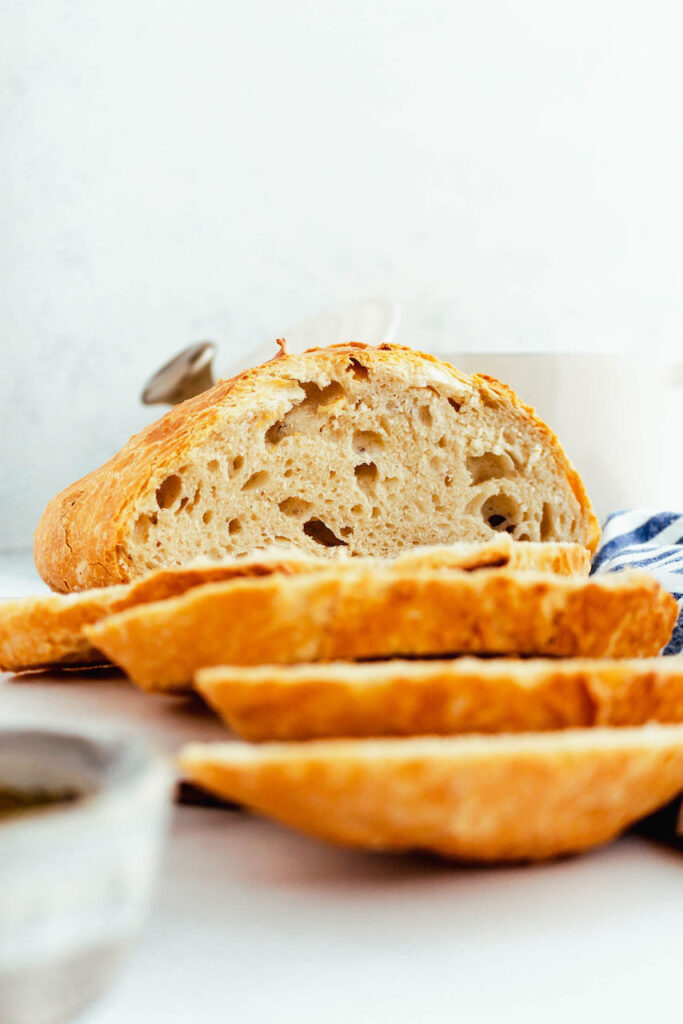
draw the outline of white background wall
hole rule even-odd
[[[27,545],[42,505],[56,490],[102,461],[151,415],[137,403],[141,384],[159,362],[190,341],[211,336],[227,352],[275,337],[296,320],[360,295],[387,294],[403,306],[402,342],[437,351],[481,348],[677,352],[683,326],[683,17],[679,3],[431,0],[161,0],[5,0],[0,7],[0,423],[0,547]]]

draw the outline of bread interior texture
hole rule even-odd
[[[322,365],[304,357],[293,365],[303,371],[285,376],[265,393],[226,408],[215,429],[184,461],[151,482],[134,505],[123,554],[134,574],[162,565],[181,564],[200,554],[220,558],[283,543],[320,555],[392,555],[416,545],[490,539],[503,531],[516,540],[586,542],[586,522],[562,461],[548,441],[548,431],[522,407],[510,402],[481,378],[458,380],[435,371],[417,385],[391,370],[364,365],[361,353]]]

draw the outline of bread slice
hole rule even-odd
[[[109,615],[134,607],[180,595],[193,587],[209,582],[228,580],[237,577],[257,577],[277,572],[284,575],[313,570],[330,564],[293,549],[288,551],[272,549],[248,558],[226,560],[222,563],[196,562],[184,567],[155,570],[134,583],[94,589],[80,593],[65,595],[49,594],[0,602],[0,669],[15,672],[54,666],[83,666],[103,663],[107,658],[91,645],[83,631],[85,626],[94,624]]]
[[[630,657],[655,655],[668,640],[677,616],[677,602],[646,572],[621,573],[587,580],[503,569],[483,569],[473,572],[453,570],[375,569],[345,567],[291,577],[276,576],[203,585],[180,597],[115,614],[84,631],[92,644],[120,666],[142,688],[162,690],[186,687],[198,668],[220,664],[259,664],[370,658],[400,655],[420,656],[458,653]]]
[[[600,530],[582,483],[551,430],[505,386],[486,376],[470,377],[432,357],[401,347],[348,344],[277,358],[177,406],[134,438],[110,461],[51,500],[36,530],[34,552],[37,569],[54,590],[71,591],[129,581],[159,566],[184,564],[197,557],[236,555],[277,543],[292,543],[312,554],[333,555],[342,547],[350,554],[389,556],[416,545],[490,539],[505,531],[517,540],[577,542],[594,551]]]
[[[202,669],[195,676],[194,687],[235,733],[249,741],[282,741],[340,737],[404,736],[424,734],[484,733],[542,731],[591,726],[630,726],[650,722],[683,723],[683,659],[674,658],[598,660],[487,659],[463,657],[446,661],[396,660],[368,663],[341,662],[247,667],[226,666]]]
[[[683,726],[648,726],[636,728],[567,730],[563,733],[313,741],[307,743],[250,745],[239,743],[191,745],[181,751],[180,768],[186,779],[212,793],[240,803],[302,831],[335,843],[372,850],[428,850],[447,857],[484,861],[535,860],[584,850],[612,839],[632,823],[669,801],[683,788]]]
[[[269,549],[251,556],[215,562],[197,560],[185,567],[155,570],[133,583],[93,589],[79,594],[41,596],[0,603],[0,668],[15,672],[47,666],[96,664],[105,661],[104,656],[90,645],[82,632],[83,626],[93,624],[110,614],[135,606],[176,596],[202,583],[245,577],[318,571],[329,568],[329,560],[291,548]],[[520,543],[503,534],[488,542],[414,548],[392,560],[373,559],[368,564],[379,567],[409,567],[455,568],[473,571],[478,568],[507,566],[521,570],[538,569],[565,575],[586,575],[591,563],[587,550],[582,545],[563,543]],[[357,565],[357,560],[346,557],[339,562],[340,567]]]

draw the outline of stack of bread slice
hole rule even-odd
[[[676,614],[675,602],[647,574],[631,573],[598,580],[507,568],[406,568],[399,557],[392,566],[362,559],[315,572],[210,583],[173,599],[120,612],[85,630],[89,639],[143,688],[168,692],[194,686],[237,734],[260,744],[191,745],[180,757],[187,780],[311,833],[344,843],[379,849],[423,848],[468,859],[537,858],[584,848],[607,839],[672,797],[683,785],[683,727],[645,724],[683,722],[683,664],[655,656],[669,637]]]
[[[658,656],[676,623],[677,603],[645,572],[628,572],[597,578],[586,575],[600,533],[581,481],[550,430],[504,386],[407,350],[349,345],[278,359],[179,407],[129,443],[112,461],[50,502],[36,536],[36,563],[53,589],[84,591],[9,603],[0,612],[0,665],[15,671],[46,664],[116,663],[143,690],[169,693],[195,688],[242,740],[186,747],[179,756],[185,779],[311,834],[352,846],[381,850],[424,849],[467,860],[535,859],[578,851],[606,841],[683,790],[683,662]]]

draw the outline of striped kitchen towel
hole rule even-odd
[[[633,568],[642,568],[652,573],[664,588],[673,594],[679,605],[679,617],[671,639],[662,654],[677,654],[683,651],[683,546],[683,515],[679,513],[644,510],[617,511],[611,515],[604,526],[601,541],[593,561],[591,573],[597,575]]]

